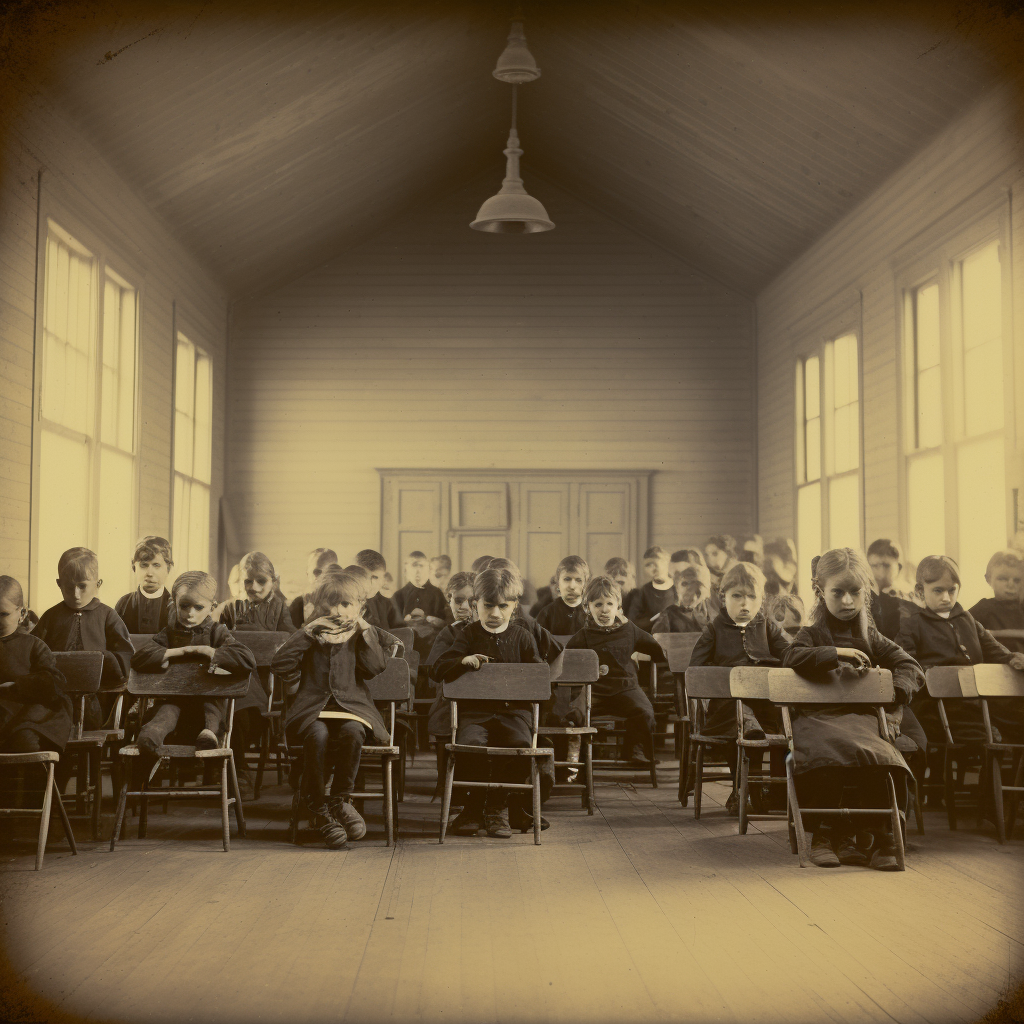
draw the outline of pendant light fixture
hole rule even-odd
[[[524,152],[520,147],[516,124],[518,86],[536,80],[540,75],[540,70],[527,47],[521,20],[514,20],[508,38],[508,44],[498,60],[492,76],[512,85],[512,123],[506,147],[507,167],[501,190],[483,203],[470,227],[476,230],[494,233],[534,233],[548,231],[555,227],[542,204],[526,192],[519,170],[519,159]]]

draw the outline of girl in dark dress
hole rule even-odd
[[[848,547],[831,550],[812,560],[812,580],[815,599],[810,624],[799,631],[782,662],[810,680],[826,685],[846,672],[878,667],[892,671],[896,703],[885,711],[891,727],[899,728],[906,706],[924,681],[921,668],[911,656],[879,633],[868,614],[873,575],[864,555]],[[874,707],[858,705],[804,705],[792,712],[793,752],[798,800],[803,806],[829,808],[844,806],[883,807],[889,803],[886,775],[892,775],[900,807],[905,810],[910,769],[897,747],[881,734]],[[894,836],[883,826],[873,826],[858,837],[851,828],[817,823],[813,832],[811,861],[820,867],[865,863],[878,870],[897,870]]]

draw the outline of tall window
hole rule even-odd
[[[54,582],[59,555],[70,546],[85,545],[97,550],[107,593],[121,594],[130,585],[130,564],[135,523],[135,408],[138,331],[136,289],[105,266],[103,261],[51,221],[48,225],[45,258],[39,405],[38,464],[32,601],[42,607],[61,599]]]
[[[858,340],[855,334],[846,334],[824,344],[819,352],[797,361],[797,535],[802,593],[810,593],[810,560],[829,547],[845,546],[861,548],[860,451],[860,414]]]
[[[963,583],[962,600],[971,602],[984,595],[983,574],[990,554],[1007,543],[1004,398],[1002,278],[998,241],[944,262],[934,277],[907,292],[908,377],[906,466],[908,555],[916,562],[927,554],[948,553],[959,561]]]
[[[212,441],[212,363],[210,357],[179,332],[177,339],[175,377],[173,533],[172,541],[177,570],[209,569],[210,497]]]

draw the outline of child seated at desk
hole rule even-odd
[[[99,729],[111,713],[116,701],[113,691],[123,688],[133,651],[128,631],[117,613],[99,600],[98,593],[102,585],[96,554],[86,547],[75,547],[64,552],[59,560],[57,584],[62,593],[63,601],[44,612],[33,632],[53,651],[100,651],[103,656],[102,690],[108,692],[91,695],[86,704],[84,728],[90,730]]]
[[[219,620],[232,630],[249,631],[292,632],[296,629],[290,611],[277,586],[278,576],[272,563],[265,553],[254,551],[245,555],[240,564],[242,568],[241,581],[246,597],[242,600],[234,600],[221,608]]]
[[[653,758],[653,734],[656,723],[652,704],[639,685],[637,667],[640,662],[655,662],[660,671],[669,671],[664,653],[652,636],[630,621],[621,621],[621,590],[609,576],[594,577],[588,582],[584,596],[588,623],[567,641],[566,649],[586,649],[595,651],[598,656],[600,677],[592,686],[592,715],[605,714],[625,719],[624,758],[637,767],[650,769]],[[567,717],[573,725],[582,725],[584,713],[575,706]]]
[[[639,589],[630,609],[629,618],[645,631],[650,629],[653,618],[674,600],[674,586],[670,566],[669,553],[659,546],[652,546],[645,551],[643,559],[643,568],[648,579]]]
[[[636,573],[634,564],[623,557],[617,556],[608,559],[603,569],[604,574],[612,578],[619,587],[622,595],[622,605],[624,617],[629,619],[633,603],[639,594],[636,585]]]
[[[538,611],[536,622],[554,636],[569,636],[575,634],[586,623],[586,609],[583,596],[590,574],[588,564],[580,555],[568,555],[560,561],[555,572],[555,583],[558,596]]]
[[[313,594],[325,570],[329,565],[337,563],[338,557],[333,549],[319,547],[312,550],[307,557],[306,576],[306,592],[294,599],[289,607],[289,612],[292,623],[297,630],[311,617],[313,605]]]
[[[172,660],[198,661],[207,665],[214,682],[216,676],[249,673],[255,669],[255,658],[249,649],[234,639],[226,625],[214,621],[211,613],[216,602],[217,582],[210,574],[199,571],[187,571],[179,575],[172,586],[172,595],[175,605],[175,621],[156,634],[132,656],[131,665],[137,672],[164,672]],[[220,733],[226,724],[227,704],[225,699],[208,696],[178,696],[155,699],[147,712],[136,744],[150,763],[158,756],[158,750],[172,733],[179,743],[202,749],[216,749],[220,741]]]
[[[365,621],[366,592],[364,578],[352,572],[330,570],[315,591],[314,617],[287,640],[274,656],[272,670],[290,696],[285,726],[288,741],[303,747],[295,797],[307,811],[313,827],[320,831],[328,849],[338,850],[366,835],[366,823],[349,799],[358,773],[362,747],[369,738],[377,745],[388,745],[388,732],[366,682],[385,670],[387,662],[376,628]],[[333,772],[331,795],[327,795],[327,780]]]
[[[674,603],[667,606],[655,616],[652,622],[652,633],[701,633],[710,621],[708,606],[711,588],[711,575],[706,565],[687,563],[674,573]]]
[[[0,576],[0,753],[33,753],[46,750],[62,752],[69,738],[73,722],[72,702],[63,690],[64,679],[50,650],[42,640],[23,629],[26,617],[22,587],[12,576]]]
[[[165,538],[152,535],[141,538],[136,547],[132,561],[132,569],[137,583],[136,590],[119,598],[114,608],[130,634],[154,634],[166,626],[173,611],[173,599],[164,585],[173,563],[170,544]]]
[[[405,625],[413,623],[417,619],[423,620],[439,629],[444,626],[444,618],[446,603],[443,593],[429,581],[429,563],[426,555],[420,551],[412,551],[405,562],[406,584],[396,592],[392,600]]]
[[[429,580],[431,584],[443,593],[446,591],[447,583],[452,571],[452,564],[450,556],[445,554],[435,556],[430,559],[429,564],[430,575]]]
[[[383,629],[392,630],[404,626],[404,621],[389,594],[385,594],[384,588],[390,575],[387,571],[386,561],[378,551],[371,549],[363,549],[356,554],[354,562],[369,573],[369,584],[367,590],[367,607],[364,617],[367,622]]]
[[[1024,560],[1018,550],[1004,549],[995,553],[990,559],[986,570],[985,579],[993,593],[993,597],[981,599],[970,609],[970,613],[978,623],[988,630],[1024,630],[1024,606],[1021,602],[1024,595]],[[1007,649],[1016,652],[1024,652],[1024,639],[998,638]]]

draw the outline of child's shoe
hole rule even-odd
[[[868,853],[869,843],[862,846],[858,841],[858,835],[851,832],[839,838],[835,844],[835,852],[840,864],[851,866],[866,866],[868,862]]]
[[[366,836],[367,828],[365,821],[351,802],[346,802],[343,797],[330,801],[331,811],[334,816],[343,826],[350,841],[356,841]]]
[[[136,744],[141,752],[146,755],[151,759],[156,759],[158,755],[158,749],[161,744],[155,736],[150,733],[144,728],[140,733]]]
[[[534,820],[532,815],[528,814],[521,808],[514,806],[510,806],[508,814],[510,828],[523,833],[532,832],[533,828]],[[542,816],[540,820],[542,831],[548,829],[550,825],[549,821]]]
[[[647,756],[641,745],[635,745],[629,757],[629,762],[632,766],[649,769],[653,765],[661,763],[656,759],[652,761]]]
[[[199,734],[196,740],[196,750],[203,750],[216,749],[219,744],[216,734],[210,729],[204,728]]]
[[[832,834],[830,829],[821,829],[813,834],[810,855],[811,862],[817,866],[824,867],[835,867],[840,866],[840,861],[835,852],[832,845]]]
[[[482,813],[479,807],[466,805],[455,818],[450,821],[447,831],[457,835],[476,835],[478,831],[484,827]]]
[[[900,869],[897,861],[895,843],[890,833],[873,834],[874,843],[868,864],[872,869],[886,871],[894,871]]]
[[[725,807],[728,815],[734,817],[739,817],[739,794],[737,790],[733,790],[727,799]]]
[[[742,718],[743,738],[750,740],[763,740],[765,736],[764,730],[752,712],[744,706],[742,710]]]
[[[313,813],[311,819],[311,826],[319,831],[324,838],[327,848],[334,850],[344,849],[347,845],[347,834],[343,825],[335,819],[329,806],[325,803]]]
[[[485,812],[484,821],[488,836],[495,838],[511,838],[512,832],[509,823],[509,815],[508,808]]]

